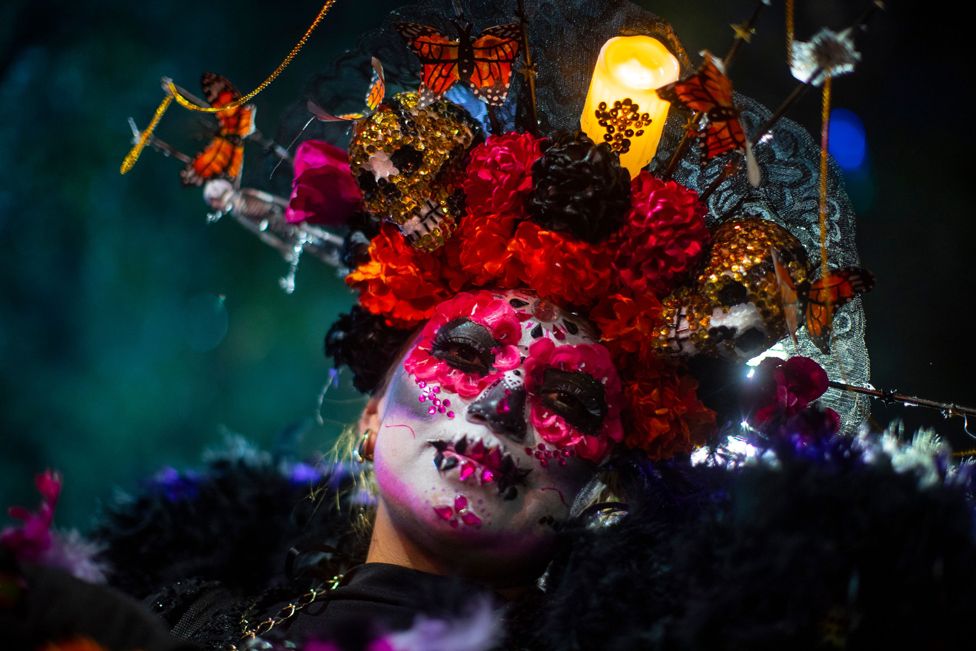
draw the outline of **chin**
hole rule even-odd
[[[425,489],[417,489],[418,482],[405,479],[403,469],[389,467],[378,457],[375,468],[380,497],[395,527],[430,558],[436,559],[443,573],[484,581],[496,585],[517,585],[534,579],[543,571],[555,541],[554,517],[544,503],[534,501],[530,490],[514,500],[503,500],[494,487],[459,482],[455,477],[439,473],[430,460],[426,461],[429,471],[422,466],[413,468],[414,472],[423,474]]]

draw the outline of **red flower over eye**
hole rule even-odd
[[[530,421],[544,440],[557,447],[573,449],[580,458],[595,462],[603,460],[613,442],[622,441],[623,435],[620,414],[622,405],[620,380],[606,347],[596,344],[564,345],[557,346],[551,339],[541,339],[531,344],[525,364],[526,386],[529,395]]]
[[[521,337],[521,326],[514,308],[506,301],[495,297],[489,292],[480,292],[476,294],[462,293],[438,306],[423,330],[416,345],[404,362],[404,369],[418,380],[439,384],[442,389],[469,399],[477,396],[488,386],[500,379],[505,372],[517,368],[521,360],[517,345]]]

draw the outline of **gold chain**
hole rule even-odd
[[[323,20],[337,0],[327,0],[307,30],[280,64],[266,79],[253,90],[235,101],[220,107],[207,107],[199,105],[182,95],[172,80],[167,85],[167,89],[181,106],[193,111],[208,113],[216,113],[236,108],[246,104],[271,84],[292,61],[306,44],[311,35]]]
[[[823,82],[822,105],[822,121],[819,188],[819,216],[821,259],[821,278],[826,278],[829,271],[827,242],[828,182],[828,164],[829,128],[831,97],[831,75],[826,72]]]
[[[120,168],[120,173],[125,174],[132,169],[161,119],[173,100],[188,110],[206,113],[217,113],[237,108],[246,104],[271,84],[293,60],[306,44],[312,34],[335,4],[336,0],[326,0],[320,11],[300,39],[273,72],[253,90],[229,104],[218,107],[202,106],[185,97],[171,79],[165,86],[167,94],[156,110],[153,119],[125,157]]]
[[[791,68],[793,61],[794,23],[794,0],[786,0],[785,15],[786,13],[786,52],[787,66]]]
[[[130,171],[137,161],[149,139],[173,100],[173,96],[167,94],[157,108],[151,121],[147,127],[141,134],[130,151],[126,156],[123,161],[120,168],[120,174],[125,174]]]
[[[338,588],[344,578],[344,574],[337,574],[331,578],[325,587],[314,587],[310,589],[295,600],[282,606],[275,614],[253,624],[249,621],[248,617],[257,604],[252,604],[242,615],[240,621],[242,635],[239,642],[256,638],[265,634],[281,623],[289,619],[302,610],[318,600],[323,596],[329,594]],[[227,651],[236,651],[240,646],[231,644]]]

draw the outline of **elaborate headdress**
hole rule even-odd
[[[734,93],[726,72],[738,48],[750,38],[762,1],[748,22],[737,27],[732,48],[722,61],[707,53],[694,68],[667,22],[625,1],[519,4],[515,23],[495,2],[427,2],[402,9],[310,88],[308,122],[346,123],[316,125],[324,140],[306,140],[297,148],[292,196],[288,208],[270,199],[258,210],[255,195],[224,188],[217,212],[230,212],[296,261],[303,249],[347,268],[346,282],[358,292],[358,304],[328,331],[325,350],[338,364],[351,366],[357,389],[374,391],[401,346],[439,303],[463,291],[523,288],[590,319],[613,354],[625,388],[626,443],[658,458],[689,452],[721,428],[739,426],[740,414],[717,416],[701,399],[698,378],[690,371],[708,357],[755,364],[773,345],[816,360],[831,376],[855,387],[867,384],[868,366],[858,294],[870,288],[871,275],[857,268],[852,211],[833,165],[804,129],[750,99]],[[239,174],[239,143],[253,131],[253,110],[242,123],[237,92],[211,77],[204,89],[213,108],[232,107],[234,122],[220,111],[221,132],[207,151],[226,148],[228,167],[211,170],[193,158],[194,180]],[[795,48],[794,65],[805,87],[823,84],[826,101],[832,76],[849,72],[857,58],[849,29],[821,43]],[[828,392],[823,402],[836,409],[846,430],[863,421],[868,405],[851,393]],[[331,114],[367,88],[366,106],[355,113]],[[347,230],[342,245],[322,226]],[[167,90],[185,105],[184,93],[170,83]],[[335,145],[351,134],[347,149]]]
[[[783,297],[788,286],[803,292],[814,283],[820,248],[817,238],[820,149],[800,126],[782,119],[752,152],[764,177],[757,190],[744,172],[730,175],[724,169],[746,149],[733,142],[730,153],[705,160],[694,146],[667,166],[683,135],[687,114],[672,108],[652,170],[623,168],[621,158],[654,120],[630,98],[608,96],[595,110],[604,134],[578,130],[589,78],[604,42],[620,34],[644,34],[659,38],[687,79],[695,74],[679,42],[664,21],[625,2],[533,4],[525,26],[536,74],[514,75],[508,102],[482,105],[466,85],[477,91],[482,80],[456,73],[453,88],[430,88],[447,66],[432,44],[452,42],[451,9],[437,2],[402,9],[382,30],[364,37],[361,48],[383,61],[388,87],[393,79],[421,93],[400,93],[352,123],[348,160],[363,192],[367,228],[349,234],[347,283],[358,292],[358,305],[330,329],[325,348],[339,362],[351,365],[359,389],[372,390],[412,329],[430,317],[436,304],[465,290],[524,288],[590,319],[613,354],[626,390],[627,444],[658,458],[686,452],[707,441],[721,423],[699,398],[687,361],[697,355],[718,356],[744,363],[795,332],[788,319],[807,305],[806,296]],[[794,349],[819,361],[831,374],[856,384],[868,380],[862,309],[856,300],[837,314],[828,348],[827,333],[820,333],[819,348],[802,329]],[[827,231],[832,265],[856,265],[851,208],[831,165],[828,178]],[[751,135],[771,114],[751,99],[729,94],[730,115]],[[465,5],[464,19],[479,28],[504,20],[496,3],[471,2]],[[867,407],[848,396],[827,395],[849,427],[863,420]],[[321,79],[313,92],[316,105],[337,104],[332,79]],[[483,140],[472,118],[451,106],[449,99],[469,108],[490,134]],[[659,93],[683,105],[679,83]],[[498,45],[466,25],[476,46]],[[538,127],[531,118],[532,90],[537,98]],[[719,178],[704,202],[700,194]],[[355,68],[352,56],[342,72]],[[421,68],[421,84],[411,80]]]

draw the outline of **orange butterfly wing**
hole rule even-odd
[[[382,65],[378,58],[372,57],[371,61],[372,69],[371,81],[365,98],[366,112],[345,113],[336,115],[327,111],[312,100],[307,101],[307,108],[318,120],[326,122],[350,122],[359,120],[374,112],[384,99],[386,91],[385,78]]]
[[[827,355],[830,351],[829,345],[833,317],[837,309],[858,295],[870,291],[874,284],[874,277],[870,272],[856,267],[847,267],[841,269],[831,270],[828,275],[812,283],[806,293],[806,325],[808,334],[817,347]]]
[[[472,43],[473,57],[473,65],[469,85],[476,97],[493,106],[500,106],[505,102],[511,81],[512,68],[519,52],[521,32],[519,22],[491,27],[483,31],[479,37]]]
[[[370,85],[366,97],[366,105],[368,111],[375,111],[377,107],[381,104],[385,97],[386,90],[385,77],[381,63],[378,58],[372,57],[371,61],[372,69],[372,73]]]
[[[407,42],[409,47],[419,59],[422,65],[420,95],[422,104],[428,104],[445,93],[456,82],[460,79],[458,61],[459,44],[457,40],[451,39],[441,34],[432,27],[413,23],[402,23],[397,25],[398,30]]]
[[[235,179],[240,175],[243,163],[243,143],[239,140],[235,141],[221,136],[214,137],[206,148],[195,157],[191,163],[187,165],[181,173],[181,180],[186,185],[201,185],[205,182],[215,178],[224,177]]]
[[[218,133],[202,151],[181,171],[181,181],[187,185],[201,185],[208,180],[221,177],[235,179],[241,174],[243,163],[243,139],[254,133],[256,109],[255,105],[245,105],[216,113],[220,125]],[[201,84],[205,99],[215,108],[227,105],[239,99],[240,94],[227,78],[213,73],[204,73],[201,79]]]
[[[799,345],[796,333],[799,327],[800,317],[802,310],[800,298],[788,269],[780,254],[774,247],[770,251],[784,315],[789,334],[795,346]]]
[[[704,137],[705,159],[707,160],[733,150],[745,150],[746,138],[739,119],[739,114],[734,104],[731,81],[721,70],[711,55],[706,53],[701,67],[698,72],[685,80],[670,84],[657,90],[659,97],[673,103],[676,102],[695,112],[704,113],[707,117],[707,124]]]

